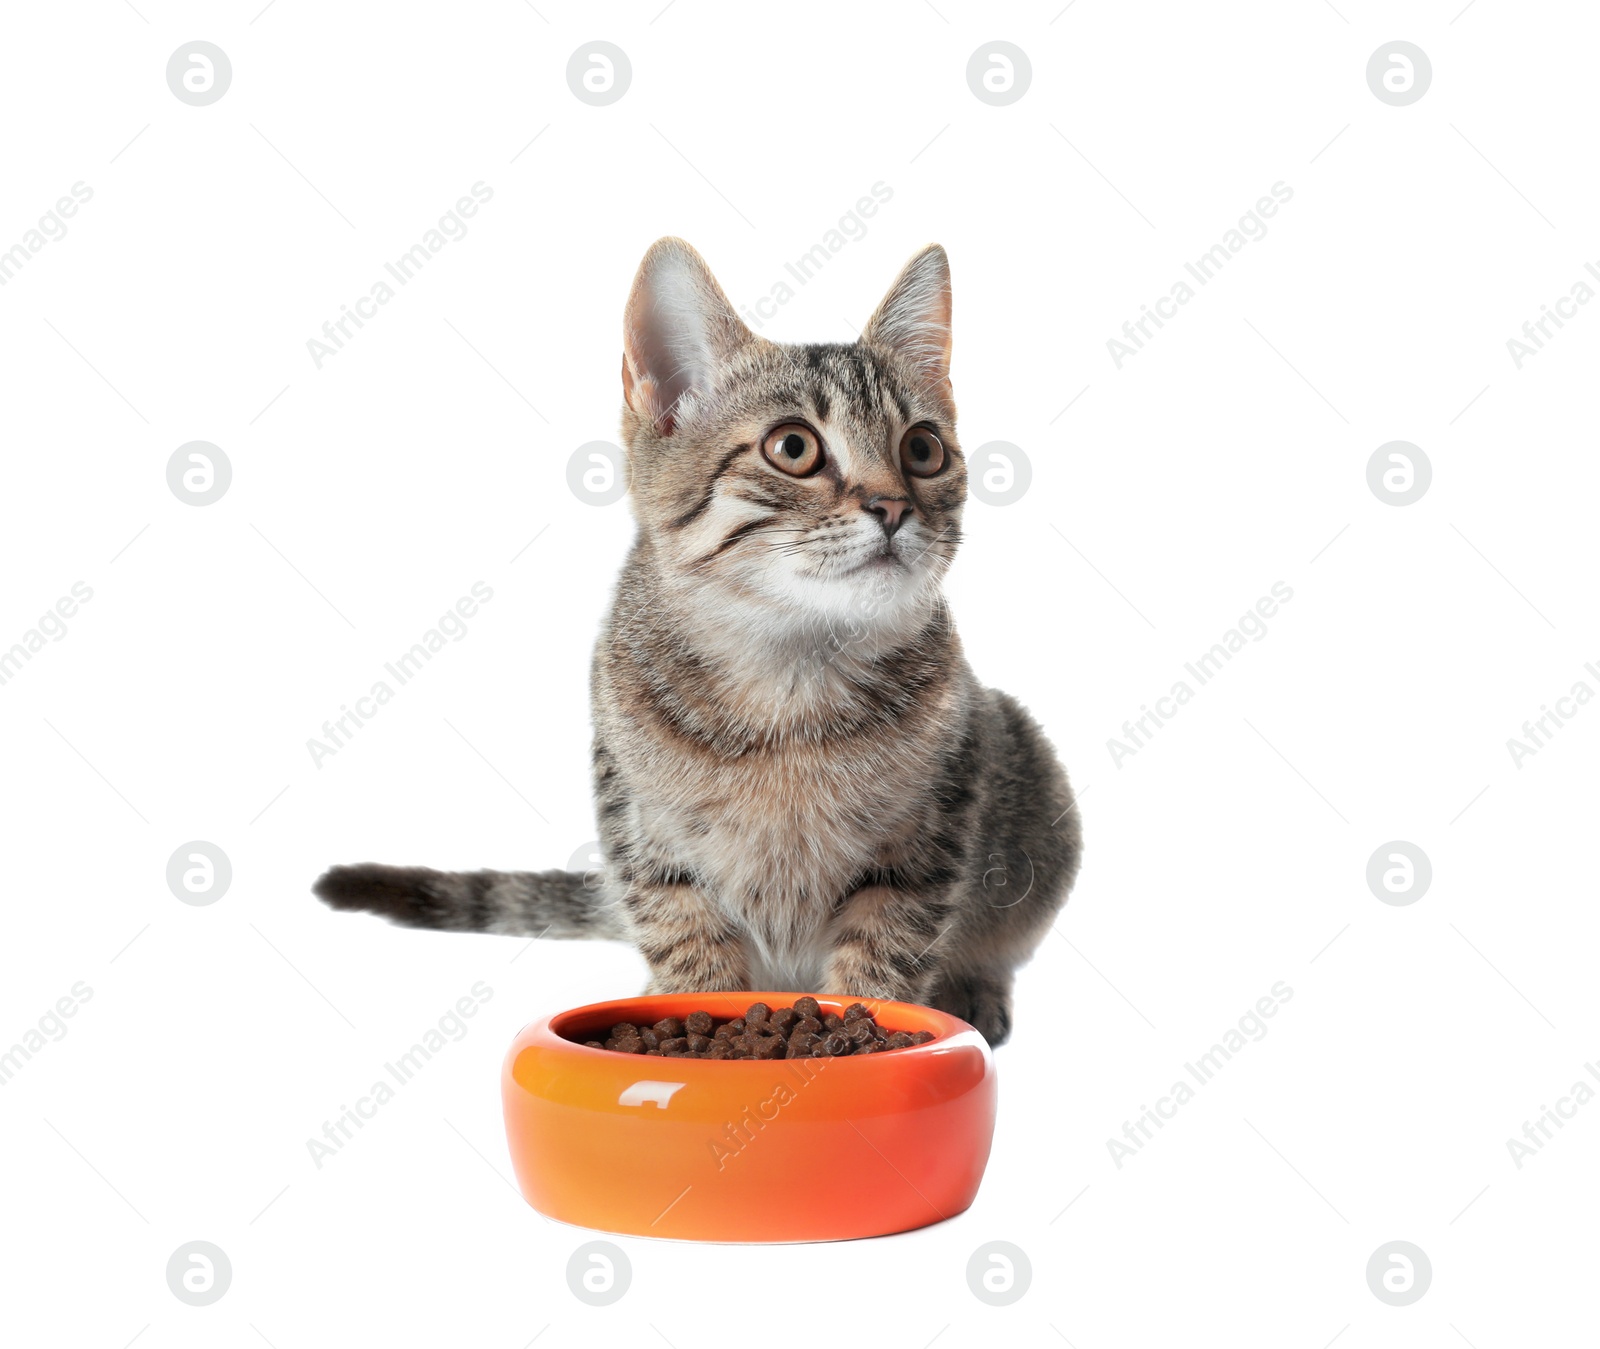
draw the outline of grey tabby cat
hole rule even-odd
[[[1009,1034],[1014,970],[1031,956],[1075,879],[1081,848],[1080,819],[1065,775],[1036,723],[1012,697],[979,685],[964,657],[939,585],[957,549],[967,479],[949,377],[951,294],[945,251],[932,245],[912,258],[855,344],[783,346],[751,333],[694,249],[668,237],[646,253],[625,312],[622,425],[638,531],[592,661],[593,777],[605,864],[602,880],[567,871],[450,873],[373,864],[333,867],[314,888],[333,908],[370,910],[411,926],[532,936],[612,938],[634,942],[651,968],[648,992],[793,990],[928,1003],[970,1021],[995,1045]]]

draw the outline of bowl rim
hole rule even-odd
[[[904,1064],[911,1056],[926,1057],[948,1053],[953,1048],[976,1045],[987,1057],[993,1052],[976,1028],[949,1013],[924,1005],[893,1000],[843,995],[765,990],[644,994],[604,1000],[543,1015],[527,1025],[522,1032],[560,1051],[599,1056],[621,1067],[647,1057],[660,1057],[674,1066],[674,1071],[720,1071],[723,1064],[746,1065],[770,1069],[774,1063],[796,1063],[802,1060],[778,1059],[703,1059],[625,1054],[603,1048],[595,1049],[567,1033],[573,1025],[604,1023],[606,1027],[627,1018],[617,1013],[623,1008],[681,1003],[687,1000],[739,1000],[737,1015],[755,1001],[767,1002],[774,1007],[789,1006],[798,997],[812,996],[825,1005],[836,1005],[840,1010],[857,1001],[868,1007],[876,1021],[882,1013],[891,1021],[903,1008],[910,1018],[924,1023],[911,1029],[928,1029],[935,1035],[931,1041],[875,1054],[828,1056],[805,1060],[831,1065],[853,1063],[863,1066],[849,1071],[872,1071],[865,1064],[887,1057]],[[662,1011],[654,1020],[680,1013]],[[719,1065],[705,1070],[698,1069],[699,1064]]]

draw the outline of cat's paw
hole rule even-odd
[[[1009,982],[964,977],[955,979],[941,987],[930,1005],[966,1021],[980,1032],[993,1049],[1009,1038],[1012,1020],[1012,995]]]
[[[997,1047],[1009,1038],[1011,1026],[1011,998],[1009,992],[992,996],[986,994],[975,997],[971,1010],[966,1018],[981,1033],[992,1048]]]

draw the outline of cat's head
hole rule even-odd
[[[665,238],[652,245],[637,274],[625,315],[623,430],[635,516],[666,579],[782,617],[903,626],[931,604],[959,541],[967,471],[955,434],[955,408],[949,378],[951,295],[946,254],[934,244],[911,259],[854,344],[785,346],[757,336],[741,321],[701,257],[681,239]]]

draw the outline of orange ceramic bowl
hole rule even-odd
[[[502,1083],[509,1148],[522,1193],[535,1209],[562,1222],[640,1236],[737,1243],[824,1241],[880,1235],[921,1227],[965,1211],[977,1192],[990,1150],[996,1107],[996,1078],[989,1046],[965,1021],[924,1006],[864,1000],[885,1029],[933,1032],[932,1042],[868,1056],[793,1060],[707,1060],[629,1055],[583,1045],[623,1020],[643,1025],[703,1008],[721,1019],[740,1015],[753,1000],[788,1007],[801,993],[753,992],[644,996],[586,1006],[539,1019],[518,1034],[505,1060]],[[816,995],[823,1010],[839,1013],[854,999]]]

